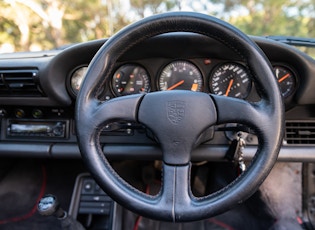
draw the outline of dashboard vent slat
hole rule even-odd
[[[286,121],[285,139],[287,143],[288,144],[315,144],[315,121]]]
[[[9,97],[16,96],[23,96],[38,97],[43,96],[43,94],[40,88],[39,81],[38,70],[36,69],[27,69],[25,70],[0,70],[0,96],[2,97],[11,96]]]

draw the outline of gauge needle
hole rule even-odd
[[[290,75],[288,72],[287,74],[283,76],[283,77],[278,80],[279,84],[280,83],[289,77]]]
[[[226,91],[225,96],[228,96],[231,88],[233,84],[234,80],[232,78],[229,83],[228,87]]]
[[[172,90],[181,85],[184,83],[184,80],[182,80],[178,82],[167,89],[168,90]]]

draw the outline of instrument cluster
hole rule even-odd
[[[217,63],[212,63],[210,59],[206,59],[201,62],[195,62],[188,60],[173,60],[159,67],[159,69],[154,71],[148,71],[148,67],[142,64],[136,63],[124,63],[117,67],[111,79],[110,88],[114,96],[122,96],[141,93],[147,93],[151,91],[178,90],[183,90],[200,91],[219,95],[245,99],[250,95],[253,85],[252,77],[245,65],[243,63],[228,61],[217,61]],[[275,76],[278,81],[282,95],[285,99],[293,95],[297,88],[298,78],[294,70],[284,64],[273,64]],[[73,71],[69,76],[70,88],[71,93],[76,96],[79,90],[88,66],[80,66]]]

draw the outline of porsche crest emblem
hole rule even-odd
[[[185,103],[182,101],[168,101],[167,110],[167,116],[170,122],[174,124],[178,124],[181,120],[182,121],[185,115]]]

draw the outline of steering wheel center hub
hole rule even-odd
[[[165,91],[153,93],[145,95],[139,107],[138,120],[152,130],[158,139],[162,146],[164,154],[164,162],[168,164],[177,165],[188,164],[190,160],[190,154],[197,139],[204,130],[210,126],[215,124],[217,119],[216,108],[211,98],[208,94],[197,92],[178,90],[176,91]]]

